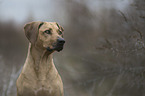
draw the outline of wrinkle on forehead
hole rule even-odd
[[[48,30],[51,28],[53,30],[58,30],[59,29],[56,23],[57,22],[44,22],[44,23],[39,30],[43,31]]]

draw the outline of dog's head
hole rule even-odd
[[[24,28],[26,36],[32,45],[36,46],[43,49],[47,49],[49,51],[55,51],[55,50],[59,52],[60,51],[63,49],[63,44],[64,46],[65,40],[63,38],[63,33],[64,29],[59,25],[55,22],[41,22],[37,21],[39,22],[33,22],[26,24]]]

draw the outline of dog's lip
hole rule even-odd
[[[59,52],[60,51],[63,49],[63,45],[57,45],[55,48],[55,50]]]
[[[59,51],[63,50],[63,46],[59,47],[58,48],[57,46],[56,51],[60,52]]]
[[[46,47],[47,51],[53,51],[55,49],[53,48],[47,47],[47,49]]]
[[[59,52],[62,50],[63,50],[63,43],[62,45],[58,45],[53,47],[53,48],[48,47],[46,48],[48,52],[49,51],[54,51],[55,50]]]

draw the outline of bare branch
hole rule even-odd
[[[145,19],[145,16],[140,16],[140,18]]]
[[[128,19],[127,18],[123,12],[119,10],[120,13],[123,17],[126,23],[127,22],[128,24]]]
[[[120,79],[121,79],[124,73],[123,73],[119,75],[114,84],[110,91],[107,95],[108,96],[112,96],[112,94],[119,83]]]
[[[141,31],[136,28],[133,28],[135,31],[139,33],[141,41],[143,38],[143,36]]]

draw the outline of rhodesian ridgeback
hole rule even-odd
[[[63,28],[55,22],[44,22],[36,21],[38,22],[33,22],[26,24],[24,28],[25,34],[29,41],[30,42],[29,45],[27,57],[20,75],[19,76],[16,83],[17,87],[17,96],[64,96],[63,89],[63,84],[60,76],[53,62],[52,54],[54,51],[58,51],[58,52],[62,50],[64,45],[65,41],[63,38]]]

